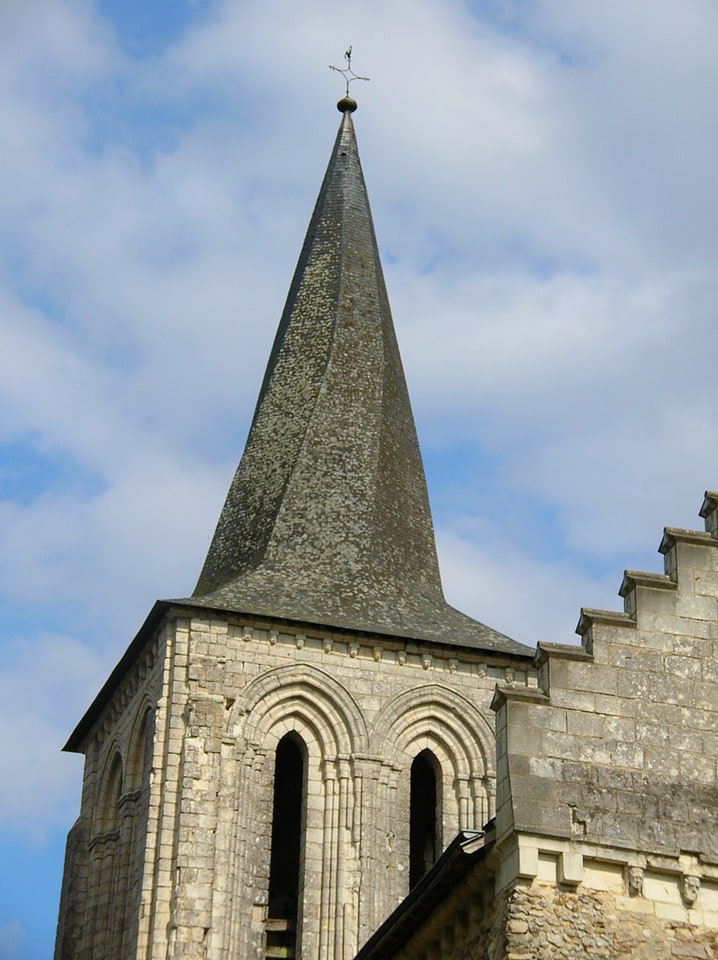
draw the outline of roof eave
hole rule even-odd
[[[156,601],[144,622],[92,702],[72,732],[63,748],[67,752],[83,752],[83,744],[92,727],[124,677],[159,625],[172,609],[186,614],[195,611],[205,616],[212,614],[242,618],[260,619],[312,627],[317,630],[384,638],[398,642],[413,642],[419,644],[430,644],[432,648],[454,652],[458,649],[499,659],[510,658],[531,661],[536,653],[530,648],[509,652],[487,646],[483,647],[459,641],[447,643],[411,634],[392,633],[379,630],[364,630],[360,628],[301,620],[284,616],[239,609],[228,610],[224,607],[197,603],[194,598]]]
[[[502,649],[498,646],[492,646],[489,641],[484,645],[474,642],[463,642],[457,634],[457,640],[443,640],[425,635],[420,631],[382,629],[380,626],[364,627],[345,623],[333,623],[331,619],[315,620],[310,617],[294,617],[271,611],[253,611],[249,608],[231,607],[198,602],[202,598],[189,598],[167,601],[178,606],[194,608],[202,611],[235,616],[256,618],[313,627],[318,630],[385,638],[400,642],[411,642],[430,645],[434,648],[450,651],[458,649],[499,658],[516,658],[530,662],[536,657],[536,650],[495,631],[496,635],[514,645],[516,649]]]
[[[172,606],[172,602],[159,600],[155,602],[146,619],[89,707],[74,729],[63,747],[63,751],[82,753],[84,743],[91,729],[124,677]]]

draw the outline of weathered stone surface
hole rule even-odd
[[[283,314],[245,450],[192,599],[159,603],[69,741],[68,748],[86,753],[82,811],[70,845],[58,944],[59,956],[251,957],[265,953],[272,836],[274,762],[278,743],[290,732],[302,746],[305,770],[299,941],[304,957],[347,957],[370,928],[408,889],[410,767],[415,757],[426,749],[436,762],[437,843],[447,842],[459,827],[480,827],[494,814],[494,749],[488,704],[496,681],[520,687],[529,683],[531,650],[448,606],[442,593],[424,474],[386,292],[350,114],[345,111]]]
[[[377,663],[372,636],[321,631],[309,625],[277,627],[271,620],[208,619],[200,608],[188,619],[184,608],[176,608],[147,647],[152,668],[127,674],[87,737],[83,808],[70,846],[58,956],[74,957],[75,943],[107,944],[105,920],[121,902],[122,924],[134,924],[121,956],[165,957],[168,932],[172,957],[206,957],[208,950],[248,958],[263,949],[268,899],[274,757],[278,741],[291,730],[301,737],[307,756],[307,809],[304,839],[302,943],[306,955],[330,956],[338,939],[347,957],[408,891],[410,766],[417,753],[429,748],[440,769],[441,841],[446,844],[459,829],[478,828],[494,814],[494,747],[489,706],[496,680],[488,675],[486,654],[434,646],[430,670],[424,669],[421,653],[400,638],[381,640],[387,656]],[[513,684],[525,687],[533,679],[524,662],[494,656],[491,673],[511,672]],[[140,717],[153,717],[154,733],[141,772],[137,760]],[[108,840],[104,796],[127,811],[116,832]],[[122,772],[114,790],[113,757]],[[125,850],[122,870],[118,872],[117,849]],[[136,783],[137,799],[121,799]]]
[[[653,603],[650,575],[628,574],[621,591],[632,597],[637,584],[644,584],[635,604],[635,620],[625,624],[603,611],[583,615],[585,658],[557,645],[548,645],[539,656],[539,671],[544,677],[545,699],[529,701],[503,689],[497,703],[499,726],[505,731],[498,743],[499,759],[505,751],[506,776],[499,813],[499,834],[515,829],[552,834],[561,820],[559,808],[581,810],[583,840],[627,844],[643,851],[697,849],[718,858],[718,830],[708,828],[718,806],[718,738],[704,735],[718,723],[718,701],[707,665],[714,662],[712,646],[692,632],[713,612],[713,596],[694,603],[693,588],[701,573],[713,565],[718,545],[711,537],[674,530],[664,543],[672,590],[658,577],[663,605],[669,603],[669,613],[682,610],[681,618],[669,618],[673,632],[667,649],[664,636],[642,626],[641,603],[644,594]],[[551,761],[564,773],[554,792],[555,810],[547,805],[546,794],[534,805],[525,801],[537,792],[528,787],[524,760],[528,756],[541,757],[543,765]],[[610,706],[609,716],[598,711],[599,696],[602,707]]]
[[[718,953],[718,932],[685,921],[662,918],[653,911],[627,909],[645,901],[622,901],[605,891],[582,889],[571,891],[540,883],[520,884],[505,890],[495,899],[487,897],[491,874],[481,867],[461,886],[452,891],[440,909],[426,919],[416,933],[393,954],[389,951],[375,956],[391,956],[396,960],[421,960],[432,955],[425,950],[439,940],[437,933],[439,925],[445,926],[448,918],[459,916],[469,897],[481,905],[481,915],[470,929],[455,924],[452,950],[438,953],[442,960],[596,960],[618,960],[625,957],[634,960],[669,960],[680,957],[713,959]]]

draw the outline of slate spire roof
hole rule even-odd
[[[451,608],[443,597],[423,466],[389,306],[351,115],[357,104],[348,97],[338,102],[342,119],[276,335],[242,459],[233,480],[192,599],[193,605],[520,654],[529,649]]]

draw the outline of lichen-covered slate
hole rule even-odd
[[[244,452],[227,497],[191,604],[516,653],[529,653],[525,647],[451,608],[443,598],[423,467],[391,315],[350,113],[345,111],[285,306]]]

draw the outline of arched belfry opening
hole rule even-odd
[[[416,756],[411,767],[410,794],[410,866],[409,875],[410,887],[415,886],[435,863],[438,858],[441,848],[440,824],[441,820],[441,801],[439,787],[441,780],[441,768],[436,758],[430,750],[425,749]]]
[[[305,746],[298,734],[290,733],[282,738],[277,747],[275,758],[271,853],[268,904],[267,939],[268,955],[294,956],[297,926],[302,889],[302,867],[306,793]],[[282,953],[272,953],[271,949],[281,949]]]

